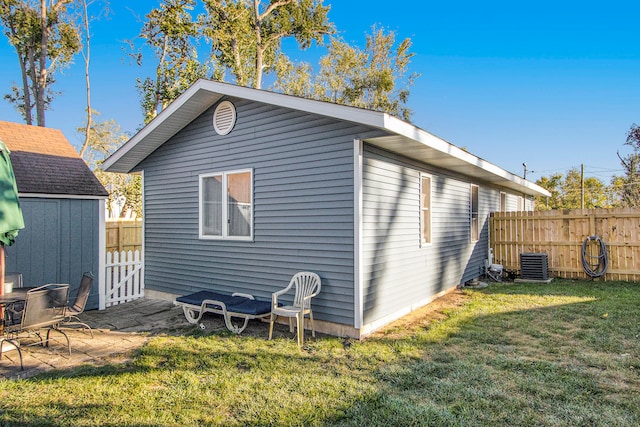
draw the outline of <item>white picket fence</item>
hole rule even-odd
[[[107,307],[130,301],[144,297],[144,287],[143,264],[140,251],[136,250],[135,252],[130,251],[114,252],[107,252],[106,267],[106,272],[104,286],[100,293],[99,309],[104,309]]]

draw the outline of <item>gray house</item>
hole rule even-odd
[[[70,283],[70,298],[74,298],[84,272],[91,271],[96,276],[86,308],[98,308],[99,294],[99,284],[104,275],[105,260],[105,202],[109,195],[60,130],[0,121],[0,138],[9,148],[26,227],[20,231],[14,245],[6,248],[6,272],[22,272],[25,286],[37,286],[48,283]]]
[[[332,104],[200,79],[104,163],[106,171],[144,174],[144,226],[145,294],[169,298],[205,289],[223,292],[245,291],[267,300],[271,293],[285,286],[296,271],[315,271],[322,279],[322,293],[313,300],[316,329],[336,335],[362,337],[482,273],[488,254],[488,214],[500,210],[533,209],[533,195],[547,195],[547,191],[412,125],[383,113]]]

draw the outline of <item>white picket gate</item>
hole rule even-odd
[[[106,269],[104,288],[100,293],[100,309],[141,298],[144,297],[144,288],[143,265],[140,251],[136,250],[135,252],[130,251],[124,252],[107,252]]]

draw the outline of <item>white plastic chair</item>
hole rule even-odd
[[[320,278],[316,273],[308,272],[299,272],[294,275],[289,284],[285,289],[276,292],[272,294],[272,306],[270,320],[269,340],[271,341],[274,323],[278,316],[289,317],[290,331],[293,332],[293,318],[296,318],[298,345],[302,347],[304,336],[304,319],[306,314],[308,314],[311,322],[312,336],[315,337],[315,330],[311,305],[311,299],[319,293],[321,288],[321,282]],[[295,293],[292,305],[278,306],[278,298],[289,291],[295,287]]]

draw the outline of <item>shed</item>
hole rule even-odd
[[[108,193],[60,130],[0,121],[0,138],[9,148],[26,227],[21,230],[14,245],[6,248],[6,271],[22,273],[25,286],[36,286],[48,283],[67,283],[71,285],[70,294],[73,299],[84,271],[92,271],[96,279],[86,309],[98,308],[98,296],[99,282],[104,275],[105,242],[104,238],[105,204]]]
[[[296,271],[315,271],[322,278],[322,292],[313,302],[317,329],[335,335],[361,337],[422,306],[460,284],[479,276],[488,256],[488,213],[502,209],[533,209],[533,196],[548,194],[546,190],[410,124],[384,113],[344,106],[200,79],[102,164],[108,172],[143,173],[145,288],[146,296],[172,297],[201,290],[226,292],[243,291],[268,300],[273,291],[283,288]]]

